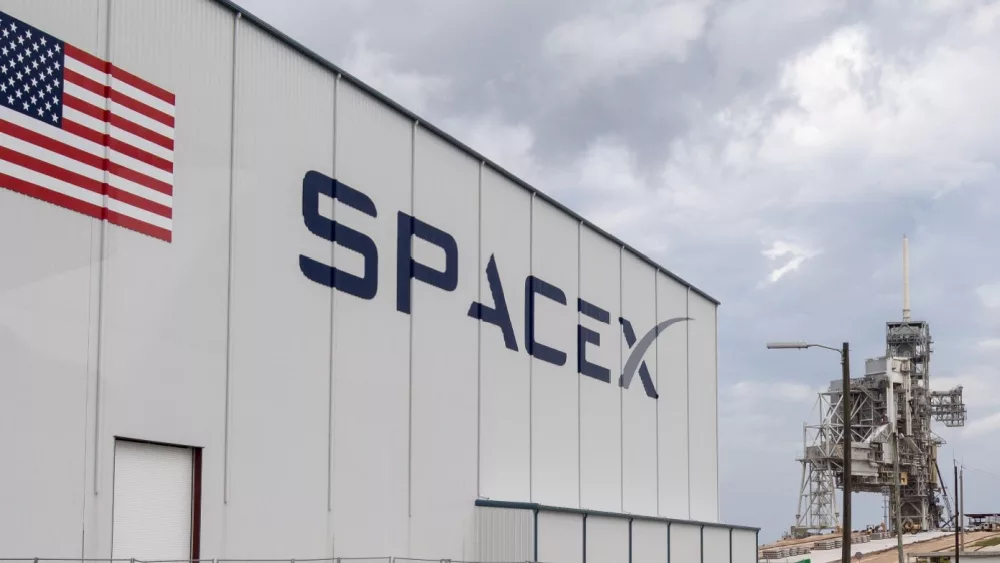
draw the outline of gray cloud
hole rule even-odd
[[[426,0],[392,3],[242,0],[251,11],[440,126],[720,298],[721,482],[724,519],[763,526],[762,540],[774,539],[793,522],[800,469],[794,460],[816,391],[839,375],[836,357],[822,352],[782,353],[763,350],[766,339],[806,338],[833,344],[851,340],[854,373],[861,374],[864,358],[882,353],[885,322],[899,317],[901,306],[900,236],[911,236],[914,315],[930,321],[935,339],[934,386],[965,385],[971,423],[964,429],[935,428],[949,443],[940,454],[944,471],[952,454],[986,471],[1000,464],[1000,450],[986,447],[1000,432],[1000,266],[994,256],[998,245],[1000,130],[1000,2],[980,0],[893,0],[883,1],[709,0],[497,1]],[[966,484],[970,510],[988,510],[1000,503],[995,478],[969,473]],[[869,495],[856,499],[858,525],[881,520],[881,498]]]

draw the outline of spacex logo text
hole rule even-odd
[[[310,280],[363,299],[373,299],[378,291],[378,249],[373,239],[363,233],[323,216],[318,208],[321,194],[374,219],[378,216],[374,202],[364,193],[315,171],[308,171],[302,180],[302,211],[305,224],[310,232],[361,255],[365,261],[362,276],[343,271],[304,255],[299,256],[300,271]],[[445,291],[454,291],[458,285],[458,246],[456,240],[448,233],[400,210],[397,215],[396,274],[396,309],[409,315],[411,308],[411,280],[416,280]],[[535,331],[536,300],[540,297],[562,306],[568,305],[565,293],[559,288],[530,274],[524,281],[524,347],[528,354],[540,360],[559,366],[566,365],[568,354],[536,340]],[[660,322],[638,338],[631,323],[621,316],[618,320],[630,352],[618,381],[619,386],[628,388],[637,371],[646,394],[655,399],[658,395],[643,357],[660,333],[672,324],[693,319],[678,317]],[[468,310],[468,316],[499,328],[506,347],[516,353],[519,349],[496,259],[491,255],[486,266],[486,275],[492,304],[472,302]],[[587,361],[587,345],[600,346],[600,334],[578,323],[577,328],[577,373],[608,383],[612,382],[609,368]],[[419,238],[441,249],[445,256],[445,268],[441,271],[416,261],[412,255],[412,237]],[[577,309],[580,314],[600,323],[611,324],[610,313],[582,299],[577,299]]]

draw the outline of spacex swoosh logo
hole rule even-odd
[[[658,398],[658,394],[652,381],[648,368],[642,359],[649,348],[666,328],[678,322],[694,320],[689,317],[676,317],[659,323],[637,340],[634,330],[630,322],[623,318],[619,318],[626,341],[630,348],[631,352],[624,366],[619,383],[622,388],[628,388],[634,375],[638,370],[646,394],[653,398]]]

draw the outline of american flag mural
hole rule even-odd
[[[170,243],[172,237],[174,117],[174,94],[37,29],[0,11],[0,187],[30,196]]]

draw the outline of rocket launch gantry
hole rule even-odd
[[[904,283],[902,320],[886,323],[884,356],[866,360],[864,377],[852,379],[849,387],[851,410],[851,484],[854,492],[876,492],[890,497],[888,529],[895,529],[897,504],[894,496],[895,458],[898,454],[900,492],[899,507],[903,531],[928,530],[945,526],[953,517],[937,462],[937,450],[945,442],[931,430],[932,418],[949,427],[964,426],[966,416],[961,385],[946,391],[931,391],[930,386],[930,361],[933,343],[928,322],[912,320],[910,308],[908,240],[904,237],[903,257]],[[836,500],[836,489],[843,487],[843,384],[839,378],[831,382],[827,390],[819,394],[815,407],[817,423],[804,425],[803,454],[798,460],[803,466],[796,520],[790,531],[795,537],[836,528],[840,520]]]

